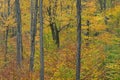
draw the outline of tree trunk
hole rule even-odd
[[[7,61],[7,57],[8,49],[8,30],[9,30],[7,25],[5,35],[5,63]]]
[[[103,6],[104,4],[104,10],[106,10],[107,5],[106,4],[106,0],[104,0]]]
[[[56,25],[56,24],[51,22],[50,25],[51,31],[52,33],[52,37],[54,41],[58,48],[59,48],[60,44],[59,37],[59,31]]]
[[[59,31],[56,25],[55,19],[56,15],[56,12],[58,0],[55,0],[54,3],[54,8],[52,8],[51,3],[53,3],[49,0],[49,3],[50,5],[48,9],[48,13],[50,18],[50,27],[52,35],[52,38],[55,43],[59,49],[60,44],[59,35]]]
[[[8,17],[10,14],[10,0],[8,0]]]
[[[35,1],[31,0],[31,48],[30,61],[30,71],[33,71],[34,64],[34,60],[35,48],[35,37],[36,33],[37,19],[37,10],[38,4],[38,0]]]
[[[98,0],[98,1],[100,5],[100,9],[102,12],[103,8],[103,4],[102,0]]]
[[[60,44],[59,39],[59,31],[55,23],[53,27],[54,27],[54,29],[55,33],[54,31],[55,37],[55,43],[59,49]]]
[[[50,27],[52,35],[53,40],[55,40],[55,31],[53,25],[54,27],[54,23],[50,22]]]
[[[60,31],[56,30],[56,44],[59,49],[60,45],[60,41],[59,36],[59,32]]]
[[[42,8],[43,4],[43,0],[40,0],[40,13],[39,11],[40,15],[40,80],[44,80],[44,52],[43,39],[43,16],[42,11],[43,13]]]
[[[110,0],[110,8],[114,7],[113,6],[112,2],[114,1],[112,0]]]
[[[86,35],[87,37],[86,42],[86,46],[89,46],[89,42],[90,30],[90,21],[88,19],[86,23],[87,25],[87,31]]]
[[[22,31],[21,18],[21,14],[20,7],[19,0],[15,0],[15,7],[16,15],[17,29],[17,63],[19,67],[21,67],[22,59],[22,48],[23,50],[22,45]]]
[[[81,0],[76,0],[77,16],[77,47],[76,60],[76,80],[80,80],[80,75],[81,63],[80,65],[81,61]]]
[[[8,49],[8,36],[9,30],[9,26],[6,27],[5,40],[5,63],[7,61],[7,57]],[[5,16],[4,14],[6,20],[7,18],[10,14],[10,0],[7,1],[5,0],[5,5],[4,3],[5,7],[7,2],[8,6],[7,9],[8,11],[5,10],[4,12]]]

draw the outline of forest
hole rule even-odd
[[[0,80],[120,80],[120,0],[0,0]]]

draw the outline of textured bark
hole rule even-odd
[[[60,44],[59,37],[59,31],[55,23],[54,25],[54,29],[55,39],[55,43],[59,49]]]
[[[56,12],[58,0],[55,0],[54,3],[54,8],[52,8],[51,3],[53,3],[49,0],[49,3],[50,5],[48,9],[48,14],[50,18],[50,27],[52,35],[52,37],[54,41],[58,48],[59,48],[60,44],[59,36],[59,32],[60,32],[56,25],[55,19],[56,15]]]
[[[86,23],[87,25],[87,31],[86,35],[87,37],[86,42],[86,46],[89,46],[89,42],[90,30],[90,21],[88,19]]]
[[[8,0],[8,17],[10,14],[10,0]]]
[[[59,32],[60,32],[57,27],[56,24],[51,22],[50,25],[51,31],[52,33],[52,37],[55,42],[55,43],[59,49],[60,44],[59,37]]]
[[[17,63],[20,68],[22,64],[22,48],[23,50],[22,45],[22,31],[21,18],[21,14],[20,7],[19,0],[15,0],[15,7],[16,15],[17,29]]]
[[[102,0],[98,0],[98,3],[99,1],[101,12],[103,9],[103,1]]]
[[[50,27],[52,35],[53,40],[55,40],[55,32],[53,23],[50,21]]]
[[[44,80],[44,52],[43,39],[43,12],[42,14],[43,10],[42,11],[43,4],[43,0],[40,0],[40,4],[39,2],[40,6],[40,13],[39,11],[40,15],[40,80]]]
[[[114,0],[110,0],[110,6],[112,9],[113,5],[113,3],[112,5],[113,1]]]
[[[5,63],[7,61],[7,57],[8,49],[8,36],[9,30],[9,26],[6,26],[5,37]],[[4,12],[5,16],[4,14],[6,20],[7,18],[10,14],[10,0],[5,1],[7,0],[5,0],[4,4],[5,3],[4,5],[6,6],[6,2],[8,4],[7,9],[8,11],[5,10]]]
[[[5,63],[7,61],[7,57],[8,49],[8,30],[9,30],[7,25],[5,35]]]
[[[81,0],[76,0],[77,16],[77,47],[76,60],[76,80],[80,80],[80,75],[81,63],[80,65],[81,61]]]
[[[106,10],[107,5],[105,4],[107,4],[106,1],[107,0],[104,0],[103,6],[104,4],[104,10]]]
[[[30,71],[33,71],[34,64],[34,60],[35,48],[35,37],[36,33],[37,19],[37,15],[38,9],[37,11],[38,4],[38,0],[32,1],[34,0],[31,0],[31,48],[30,61]]]

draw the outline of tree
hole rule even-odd
[[[103,8],[103,0],[98,0],[98,1],[100,5],[100,9],[102,12]]]
[[[104,0],[103,6],[104,4],[104,10],[106,10],[107,5],[105,4],[107,4],[106,0]]]
[[[81,65],[80,66],[81,59],[81,0],[76,0],[77,16],[77,47],[76,60],[76,80],[80,80],[80,73]]]
[[[50,24],[50,28],[52,33],[52,37],[55,42],[55,43],[57,46],[58,48],[60,46],[59,35],[59,30],[58,29],[55,21],[56,13],[57,6],[58,0],[53,1],[54,5],[53,6],[52,8],[52,1],[50,0],[49,1],[49,6],[47,10],[48,10],[48,14],[50,18],[49,17],[50,21],[49,19]]]
[[[43,9],[42,11],[43,4],[43,0],[38,1],[41,2],[39,4],[41,5],[39,6],[40,8],[39,12],[40,16],[40,80],[44,80],[44,52],[43,39]]]
[[[8,0],[8,15],[10,15],[10,0]]]
[[[31,49],[30,62],[30,71],[33,71],[34,64],[34,60],[35,46],[35,39],[36,31],[37,17],[37,10],[38,4],[38,0],[33,1],[35,0],[31,0]]]
[[[63,26],[59,25],[60,26],[56,25],[60,22],[56,20],[58,19],[55,19],[58,17],[57,14],[58,16],[57,11],[58,5],[59,1],[58,3],[59,0],[49,0],[49,8],[48,6],[47,11],[49,18],[49,23],[52,35],[52,38],[55,43],[59,49],[60,45],[60,32],[64,29],[68,28],[70,24],[71,23],[67,23],[67,24]],[[62,4],[62,3],[60,0],[60,10],[62,13],[62,7],[63,9]],[[63,16],[61,15],[60,15],[61,17]]]
[[[19,66],[20,67],[21,66],[22,58],[22,31],[21,18],[21,13],[19,0],[15,0],[15,7],[16,15],[17,29],[17,63]]]
[[[4,26],[6,27],[5,36],[5,63],[7,61],[7,57],[8,49],[8,35],[9,29],[9,25],[6,25],[8,26]],[[4,17],[6,18],[4,18],[6,21],[10,14],[10,0],[6,0],[8,1],[5,0],[4,4],[5,3],[4,5],[5,7],[7,2],[7,10],[6,12],[6,8],[4,12]]]
[[[102,10],[106,10],[107,6],[107,0],[98,0],[100,7],[101,12]]]
[[[86,46],[89,46],[89,42],[90,32],[90,21],[88,20],[86,21],[87,27],[86,37],[87,36],[86,42]]]

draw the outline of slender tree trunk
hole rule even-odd
[[[103,6],[104,4],[104,10],[106,10],[107,5],[106,0],[104,0]]]
[[[100,9],[102,12],[103,8],[103,1],[102,0],[98,0],[98,1],[100,5]]]
[[[114,7],[113,6],[112,2],[114,1],[112,0],[110,0],[110,8]]]
[[[81,60],[81,0],[76,0],[77,16],[77,47],[76,60],[76,80],[80,80],[80,74],[81,64],[80,66]]]
[[[59,31],[56,25],[55,19],[56,15],[56,12],[58,0],[55,0],[54,3],[54,8],[52,8],[51,3],[53,3],[49,0],[50,7],[49,5],[48,11],[50,19],[50,27],[52,35],[53,40],[59,49],[60,44],[59,35]]]
[[[40,80],[44,80],[44,52],[43,39],[43,15],[42,11],[43,13],[42,8],[43,4],[43,0],[40,0],[40,13],[39,11],[40,15]]]
[[[89,46],[89,42],[90,32],[90,21],[88,19],[86,23],[87,25],[87,31],[86,35],[87,37],[86,42],[86,46]]]
[[[50,22],[50,27],[52,35],[53,40],[55,40],[55,31],[53,26],[54,26],[52,22]]]
[[[36,33],[37,19],[37,10],[38,4],[38,0],[35,1],[31,0],[31,48],[30,61],[30,71],[33,71],[34,64],[34,60],[35,48],[35,37]]]
[[[10,14],[10,0],[8,0],[8,17]]]
[[[20,68],[22,64],[21,65],[22,61],[22,48],[23,50],[22,45],[22,29],[21,20],[21,16],[20,5],[19,0],[15,0],[15,7],[16,15],[17,29],[17,63]]]
[[[6,26],[5,41],[5,63],[7,61],[7,57],[8,49],[8,36],[9,30],[9,26]],[[5,0],[5,4],[4,3],[5,7],[7,2],[8,5],[7,8],[8,11],[6,11],[6,8],[4,12],[6,14],[4,15],[6,20],[7,18],[10,14],[10,0],[6,0],[8,1]]]
[[[51,30],[52,34],[52,37],[55,42],[55,43],[59,49],[60,45],[59,35],[59,31],[56,25],[56,24],[51,22],[50,25]]]
[[[59,37],[59,31],[55,23],[50,22],[50,27],[52,35],[52,37],[55,42],[55,43],[59,49],[60,44]]]
[[[8,26],[6,27],[5,38],[5,63],[7,61],[7,57],[8,49]]]
[[[55,43],[59,49],[60,44],[59,37],[59,31],[55,23],[54,25],[54,29],[55,33],[54,31],[55,37]]]
[[[59,32],[60,31],[56,30],[56,44],[59,49],[60,45],[60,41],[59,36]]]
[[[7,41],[8,37],[8,26],[6,26],[5,35],[5,39],[4,37],[5,41],[5,53],[4,57],[5,65],[6,67],[7,55],[7,45],[8,41],[7,43],[8,39]],[[6,21],[7,17],[6,12],[7,14],[6,9],[4,9],[4,18]],[[6,7],[6,5],[7,1],[5,0],[4,1],[4,7]]]

